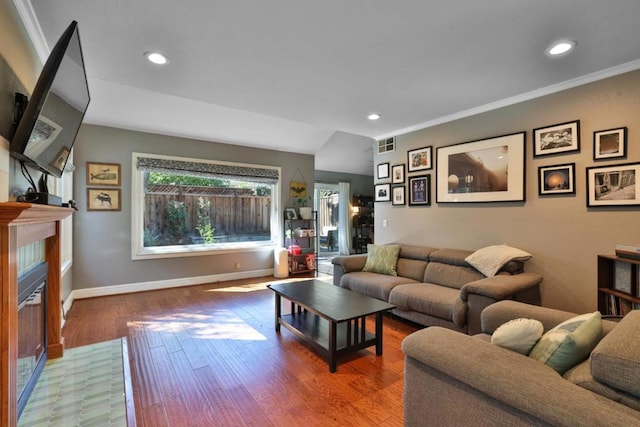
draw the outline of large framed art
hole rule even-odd
[[[525,201],[524,179],[525,173],[525,131],[512,134],[437,148],[436,201],[440,203],[491,202]]]
[[[612,206],[636,206],[640,205],[640,188],[636,183],[637,179],[640,174],[640,163],[629,163],[600,167],[590,167],[586,168],[587,187],[587,207]]]

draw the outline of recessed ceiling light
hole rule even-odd
[[[146,52],[144,55],[149,61],[155,64],[160,65],[164,65],[168,63],[168,58],[164,55],[158,52]]]
[[[380,119],[381,117],[381,115],[377,113],[372,113],[367,116],[368,120],[374,121]]]
[[[553,43],[546,51],[547,55],[550,56],[555,57],[567,54],[576,46],[576,42],[571,40],[561,40]]]

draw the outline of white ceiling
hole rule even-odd
[[[86,118],[87,122],[144,131],[316,155],[316,169],[373,175],[372,141],[531,98],[640,67],[640,0],[561,0],[269,0],[192,0],[187,2],[171,0],[14,0],[42,59],[71,21],[78,20],[92,99]],[[579,43],[571,55],[550,60],[543,52],[554,41],[565,37]],[[155,49],[168,55],[170,63],[163,67],[152,66],[142,55]],[[372,123],[365,116],[375,111],[383,117]]]

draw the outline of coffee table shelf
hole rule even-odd
[[[280,324],[286,327],[290,331],[304,339],[315,348],[327,360],[329,356],[330,328],[330,322],[323,318],[306,310],[299,313],[284,315],[281,316]],[[350,321],[336,324],[336,355],[339,356],[343,353],[347,353],[360,350],[368,347],[376,345],[376,335],[364,330],[364,337],[361,332],[366,318],[358,318]],[[358,325],[354,327],[353,322],[357,321]]]

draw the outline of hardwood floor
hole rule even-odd
[[[336,373],[330,374],[327,363],[286,329],[277,334],[274,328],[274,294],[265,285],[280,281],[273,276],[132,294],[77,300],[68,314],[63,334],[67,349],[125,336],[129,342],[137,426],[265,426],[298,425],[403,426],[402,398],[404,361],[400,346],[402,339],[417,328],[385,315],[383,356],[376,357],[374,347],[340,359]],[[373,318],[367,320],[367,329],[373,330]]]

